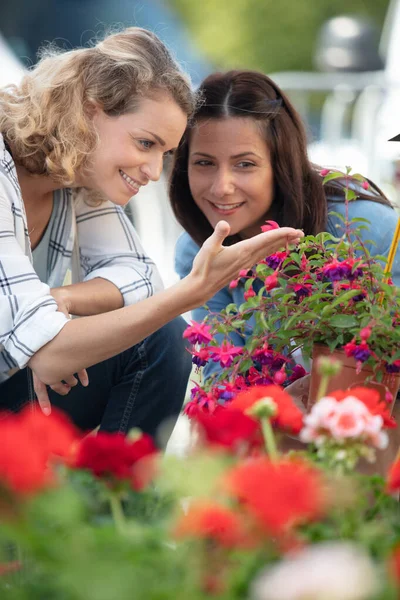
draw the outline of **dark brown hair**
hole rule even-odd
[[[274,177],[273,202],[267,218],[273,218],[282,226],[290,226],[303,229],[306,235],[325,231],[327,219],[327,195],[329,200],[344,201],[344,185],[337,181],[323,187],[320,173],[321,167],[312,164],[308,159],[306,133],[299,115],[287,97],[271,79],[262,73],[251,71],[230,71],[226,73],[216,73],[209,76],[203,81],[199,89],[202,100],[184,135],[177,151],[170,181],[170,200],[176,219],[200,246],[212,232],[212,227],[193,199],[190,190],[188,176],[188,159],[191,130],[198,121],[205,119],[223,119],[229,117],[250,117],[261,124],[265,135],[265,140],[269,150]],[[371,193],[367,195],[360,192],[359,197],[384,203],[389,203],[380,190],[371,182]],[[225,243],[234,243],[240,238],[236,235],[227,239]]]

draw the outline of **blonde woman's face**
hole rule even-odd
[[[96,107],[93,118],[93,122],[99,137],[99,143],[92,156],[90,171],[78,178],[80,185],[97,191],[117,205],[125,205],[131,197],[136,195],[142,186],[151,181],[157,181],[161,175],[164,157],[176,149],[187,125],[187,117],[175,101],[168,94],[160,94],[152,98],[143,98],[135,112],[116,117],[109,117],[100,109]]]
[[[273,174],[268,147],[262,135],[258,124],[250,118],[227,117],[229,118],[201,120],[191,132],[189,151],[189,184],[193,199],[213,227],[221,220],[225,220],[231,225],[231,234],[239,234],[243,237],[251,237],[260,232],[260,227],[266,220],[273,201]]]

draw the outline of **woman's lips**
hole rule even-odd
[[[236,203],[216,203],[209,201],[208,201],[211,206],[216,213],[223,215],[229,215],[233,214],[238,210],[244,205],[244,202]]]

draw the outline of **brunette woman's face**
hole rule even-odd
[[[205,119],[198,122],[190,133],[189,152],[189,165],[188,169],[190,190],[194,200],[214,229],[219,220],[226,220],[231,227],[231,234],[239,234],[243,239],[260,233],[260,228],[267,219],[273,200],[273,174],[268,147],[262,135],[260,124],[250,117],[228,117],[219,119]]]
[[[130,198],[138,193],[141,187],[149,182],[158,180],[162,172],[164,157],[176,149],[187,125],[187,116],[169,94],[159,94],[151,98],[143,98],[134,112],[115,117],[108,116],[99,108],[95,108],[93,122],[100,141],[92,156],[90,170],[79,178],[79,184],[97,191],[117,205],[126,205]]]

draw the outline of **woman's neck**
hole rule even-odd
[[[19,165],[15,165],[24,203],[29,202],[34,202],[36,203],[47,199],[55,190],[60,189],[61,185],[45,175],[34,175],[30,173],[23,167]]]

